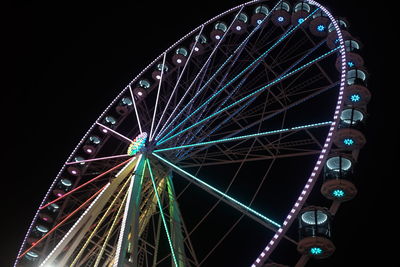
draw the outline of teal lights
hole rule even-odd
[[[359,102],[361,100],[361,96],[358,94],[353,94],[349,97],[352,102]]]
[[[349,146],[351,146],[355,144],[355,141],[351,138],[345,138],[343,141],[344,145]]]
[[[332,196],[337,198],[341,198],[345,196],[345,194],[344,190],[340,189],[336,189],[332,191]]]
[[[148,159],[146,159],[146,163],[148,167],[150,175],[152,182],[153,187],[157,201],[160,213],[163,223],[168,240],[171,251],[171,253],[175,266],[175,267],[179,267],[174,250],[172,243],[172,242],[168,229],[166,221],[164,216],[160,198],[158,194],[157,187],[154,178],[153,173],[151,168],[150,163]]]
[[[153,151],[155,152],[159,152],[173,150],[187,148],[201,146],[220,143],[233,141],[251,138],[280,133],[287,132],[295,130],[307,129],[308,128],[320,127],[324,126],[331,125],[332,121],[325,121],[327,122],[323,122],[311,124],[282,129],[269,131],[241,136],[229,138],[227,138],[211,141],[203,142],[195,144],[191,144],[173,147],[155,150]]]
[[[160,160],[167,164],[186,176],[189,177],[195,181],[200,185],[203,186],[217,194],[232,202],[238,206],[242,208],[261,219],[278,228],[282,227],[281,226],[281,225],[270,219],[258,212],[245,205],[233,198],[221,191],[199,179],[191,174],[170,162],[153,152],[152,154]]]
[[[316,255],[314,256],[318,255],[320,255],[324,252],[323,251],[320,247],[311,247],[309,251],[311,255]]]
[[[167,137],[169,136],[184,123],[195,114],[201,110],[206,105],[217,96],[225,90],[229,86],[241,76],[249,69],[261,59],[266,57],[270,51],[274,48],[298,28],[300,24],[299,23],[280,37],[276,42],[257,58],[241,71],[241,72],[228,82],[221,88],[217,91],[210,97],[206,101],[190,114],[179,123],[170,131],[161,138],[157,143],[157,145],[161,144],[170,139],[180,134],[180,132],[168,138]],[[312,16],[318,9],[316,9],[303,20],[303,22]],[[189,101],[189,102],[184,108],[177,116],[180,116],[181,112],[186,109],[186,107],[193,101]],[[201,92],[208,83],[208,82],[201,88],[199,92]],[[220,70],[222,66],[216,71],[216,74]],[[155,138],[157,139],[161,133]],[[213,114],[219,114],[218,112]],[[215,77],[213,75],[211,78]],[[196,93],[195,97],[198,95]],[[226,64],[226,61],[223,63]]]
[[[325,27],[326,28],[323,24],[319,24],[316,28],[318,32],[322,32],[325,31]]]
[[[299,18],[298,20],[298,24],[302,24],[305,20],[304,18]]]
[[[252,97],[270,87],[287,78],[304,69],[308,67],[314,63],[330,55],[340,49],[340,47],[336,47],[320,56],[297,68],[283,75],[282,75],[258,89],[231,104],[227,106],[199,121],[186,128],[167,138],[166,137],[168,136],[190,116],[190,115],[167,134],[156,144],[159,145],[171,139],[208,120],[211,118],[216,116],[220,114],[242,102]],[[204,103],[198,108],[199,109],[203,107]],[[210,99],[210,97],[205,103]]]

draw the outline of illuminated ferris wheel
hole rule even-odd
[[[351,176],[360,150],[366,142],[362,129],[370,94],[366,86],[367,74],[362,57],[358,54],[361,44],[348,31],[348,21],[334,17],[327,9],[315,1],[268,1],[254,0],[230,9],[207,21],[184,36],[155,59],[123,89],[92,125],[75,148],[55,178],[38,209],[22,243],[14,266],[216,266],[216,262],[224,266],[304,266],[309,259],[328,258],[336,249],[331,239],[331,223],[341,203],[355,197],[357,190]],[[287,262],[290,254],[298,255],[296,262]],[[322,194],[325,199],[312,196]]]

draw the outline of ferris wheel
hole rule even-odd
[[[340,204],[355,197],[358,191],[351,176],[360,150],[367,142],[361,130],[367,115],[366,108],[371,96],[367,86],[367,74],[363,59],[358,53],[362,44],[349,33],[349,24],[345,19],[334,17],[324,6],[312,0],[298,1],[271,1],[253,0],[230,9],[201,24],[168,48],[139,73],[111,102],[92,125],[72,152],[50,186],[34,217],[23,241],[14,266],[216,266],[285,266],[289,265],[304,266],[308,260],[326,258],[334,253],[335,247],[331,239],[332,222]]]

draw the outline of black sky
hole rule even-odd
[[[84,133],[107,105],[127,83],[149,63],[179,38],[206,20],[242,2],[240,1],[161,1],[157,3],[149,1],[133,1],[129,4],[112,3],[83,6],[69,3],[26,3],[4,9],[2,32],[4,76],[1,95],[3,140],[2,177],[0,191],[3,210],[0,249],[0,266],[10,266],[14,260],[24,235],[36,210],[54,177]],[[321,1],[334,15],[346,17],[351,25],[350,32],[364,43],[362,54],[370,74],[369,87],[372,94],[366,131],[367,145],[361,152],[357,169],[359,196],[342,207],[334,220],[334,241],[338,249],[330,260],[324,261],[322,266],[361,266],[361,262],[367,259],[374,263],[388,262],[391,267],[393,255],[387,248],[388,243],[384,241],[387,234],[395,238],[396,224],[391,217],[391,206],[399,201],[390,194],[393,181],[399,178],[395,163],[399,146],[395,115],[399,113],[391,104],[397,89],[389,81],[389,59],[384,57],[390,39],[385,29],[389,23],[386,12],[364,1],[336,0]],[[309,266],[318,266],[316,262]]]

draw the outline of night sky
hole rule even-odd
[[[26,3],[4,9],[2,41],[6,46],[2,51],[5,69],[1,95],[3,144],[2,155],[2,170],[0,193],[3,209],[0,249],[0,266],[11,266],[27,229],[37,208],[53,179],[72,150],[90,126],[109,103],[127,83],[156,57],[182,36],[206,20],[242,2],[221,0],[205,6],[202,2],[172,1],[160,1],[156,4],[150,1],[133,1],[129,4],[98,4],[89,6],[47,3]],[[399,177],[395,159],[399,148],[398,133],[394,132],[397,119],[393,120],[394,114],[399,113],[389,103],[397,88],[389,86],[388,59],[383,58],[389,38],[382,29],[387,21],[382,11],[364,1],[320,0],[333,14],[347,18],[351,25],[350,32],[364,44],[362,55],[370,75],[368,87],[372,94],[366,131],[367,145],[361,151],[357,168],[359,194],[355,199],[343,205],[334,219],[334,240],[337,250],[331,258],[320,263],[314,261],[308,266],[359,266],[366,260],[382,266],[394,257],[385,241],[386,235],[392,236],[397,232],[390,207],[397,200],[390,195],[389,185]]]

